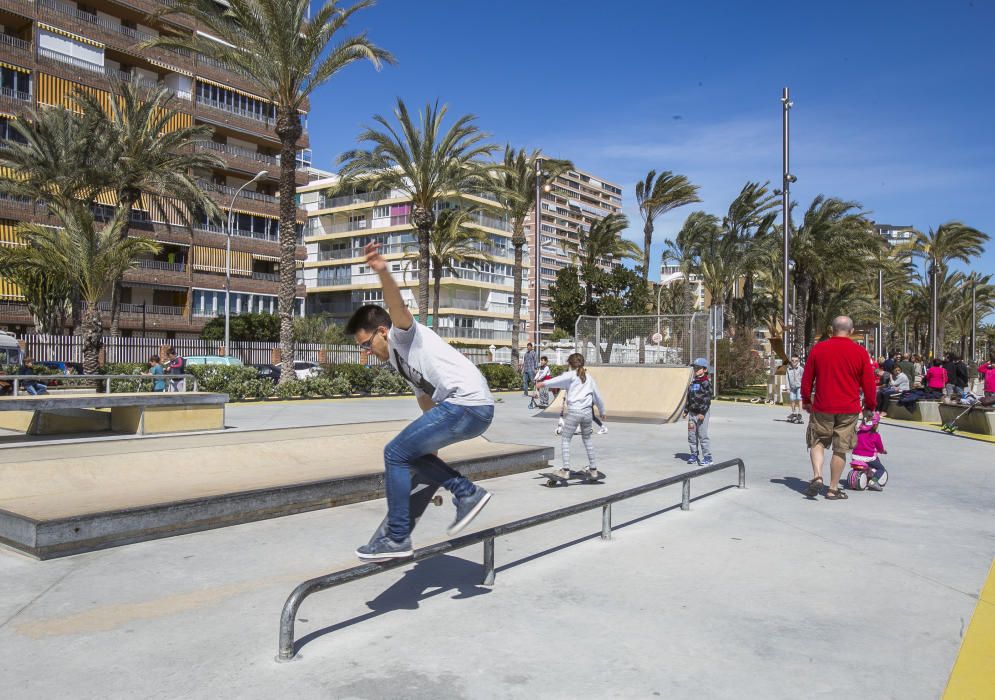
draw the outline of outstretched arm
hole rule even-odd
[[[402,297],[400,288],[388,269],[388,265],[379,251],[381,246],[377,243],[369,243],[364,248],[367,264],[378,274],[392,324],[401,330],[408,330],[413,324],[414,320]]]

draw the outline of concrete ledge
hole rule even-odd
[[[21,461],[0,466],[0,494],[7,490],[8,498],[0,497],[0,542],[41,560],[383,497],[382,449],[402,425],[391,424],[389,433],[378,423],[373,434],[368,426],[331,426],[322,428],[241,432],[235,444],[224,434],[170,438],[174,441],[191,441],[193,447],[171,454],[131,441],[116,451],[84,459],[51,459],[53,449],[35,448],[40,459],[32,459],[32,448],[18,448],[25,456]],[[553,448],[492,442],[479,438],[444,449],[442,454],[452,466],[470,478],[481,479],[543,469],[553,457]],[[37,483],[55,470],[62,472],[55,485]],[[283,452],[283,463],[272,463],[270,458]],[[183,460],[182,468],[172,460]]]
[[[943,424],[954,423],[958,428],[968,432],[984,435],[995,435],[995,410],[979,407],[974,407],[966,413],[967,407],[963,406],[947,404],[940,404],[939,411]]]
[[[935,400],[917,401],[914,410],[910,410],[905,407],[898,404],[893,398],[889,398],[886,405],[887,417],[898,420],[906,420],[931,423],[941,423],[940,410],[940,402]]]

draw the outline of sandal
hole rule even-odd
[[[835,489],[828,489],[824,499],[828,500],[844,500],[848,499],[848,496],[844,490],[839,488]]]
[[[815,497],[820,491],[824,483],[822,477],[816,477],[810,481],[808,487],[806,491],[806,495],[811,498]]]

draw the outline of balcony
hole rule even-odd
[[[481,212],[478,211],[470,213],[469,220],[474,223],[494,229],[511,232],[511,227],[508,221],[504,219],[488,215]]]
[[[334,208],[383,200],[407,197],[407,194],[398,190],[393,190],[389,192],[383,191],[372,193],[359,193],[347,195],[343,195],[329,198],[322,193],[319,198],[319,208],[322,209]]]
[[[172,64],[191,70],[194,66],[192,53],[185,49],[158,47],[138,51],[136,47],[140,43],[153,39],[156,35],[124,26],[93,13],[83,11],[61,0],[36,0],[40,16],[51,18],[58,22],[74,25],[88,37],[101,41],[111,47],[122,49],[135,56],[155,55]]]
[[[119,304],[119,312],[124,315],[132,315],[183,316],[186,308],[177,306],[167,306],[147,304],[122,304]],[[110,313],[111,309],[111,302],[99,302],[97,308],[102,312]]]
[[[203,97],[198,95],[196,99],[197,110],[211,116],[225,124],[253,133],[262,133],[270,135],[275,126],[275,119],[251,110],[247,110]]]
[[[272,282],[280,282],[280,277],[279,273],[256,272],[252,272],[251,276],[252,279]]]
[[[239,188],[229,186],[215,183],[204,180],[198,180],[197,183],[203,190],[223,194],[229,197],[236,196],[247,200],[272,204],[276,204],[278,200],[275,196],[244,189],[239,190]]]
[[[480,328],[465,328],[443,327],[437,327],[433,330],[441,337],[446,338],[463,339],[486,340],[511,341],[511,331],[502,331]]]
[[[138,259],[136,262],[139,268],[162,271],[183,272],[186,270],[186,263],[173,263],[164,261],[144,259]]]
[[[29,93],[21,92],[10,88],[2,87],[0,90],[0,106],[12,108],[19,108],[29,107],[34,103],[33,96]]]
[[[0,33],[0,55],[24,62],[31,60],[31,42],[3,33]]]
[[[256,152],[240,147],[217,143],[212,141],[202,141],[197,143],[198,147],[217,152],[235,158],[252,161],[258,163],[268,165],[272,167],[279,167],[279,160],[277,157]]]

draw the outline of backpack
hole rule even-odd
[[[186,367],[186,362],[185,358],[178,356],[174,360],[170,362],[169,369],[169,374],[184,374]]]

